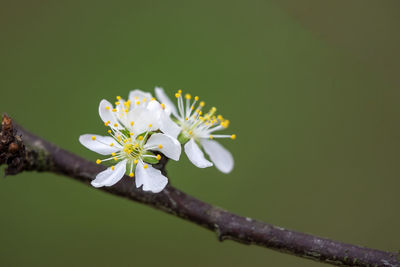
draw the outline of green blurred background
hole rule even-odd
[[[232,124],[226,133],[237,133],[237,141],[224,140],[223,144],[234,153],[236,164],[233,172],[226,176],[213,168],[196,169],[183,154],[181,163],[171,162],[168,167],[172,184],[191,195],[239,214],[256,218],[284,227],[333,239],[384,250],[398,250],[400,237],[399,223],[400,149],[400,62],[400,1],[275,1],[2,1],[0,11],[0,111],[5,111],[31,131],[75,153],[94,160],[97,156],[77,143],[80,134],[106,132],[96,110],[102,97],[111,100],[117,95],[127,96],[130,89],[138,88],[151,91],[157,84],[172,92],[179,89],[191,92],[217,108]],[[0,180],[0,266],[318,266],[323,265],[254,246],[247,246],[228,241],[219,243],[214,234],[197,226],[145,206],[112,196],[64,177],[46,173],[25,173]]]

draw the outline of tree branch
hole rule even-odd
[[[216,233],[220,241],[228,239],[247,244],[254,244],[309,259],[334,265],[355,266],[399,266],[399,253],[393,253],[371,249],[339,242],[289,230],[249,218],[239,216],[194,198],[169,185],[161,193],[155,194],[137,189],[134,183],[134,179],[125,176],[122,180],[112,187],[102,187],[100,190],[148,205],[179,217],[185,220],[195,223]],[[0,164],[7,164],[6,175],[17,174],[23,171],[45,171],[64,175],[88,184],[104,167],[91,162],[58,147],[39,137],[35,136],[13,122],[8,116],[4,115],[2,121],[2,128],[0,134]],[[164,156],[157,167],[165,173],[166,158]]]

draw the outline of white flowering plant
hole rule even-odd
[[[199,168],[205,168],[215,165],[217,169],[224,173],[229,173],[233,168],[234,162],[231,153],[213,139],[220,138],[227,138],[236,139],[236,135],[226,135],[214,134],[214,132],[225,129],[229,126],[229,120],[224,119],[221,115],[216,115],[216,108],[212,107],[207,113],[203,114],[202,110],[205,105],[203,101],[199,102],[199,97],[192,98],[191,94],[186,94],[183,101],[181,89],[176,94],[178,110],[161,87],[155,87],[155,93],[159,101],[149,93],[137,89],[130,92],[127,101],[117,95],[115,105],[104,99],[99,103],[99,114],[108,130],[108,136],[102,136],[94,134],[84,134],[79,137],[80,144],[97,153],[108,157],[96,161],[97,165],[103,163],[108,165],[107,169],[99,173],[91,183],[94,187],[111,186],[120,181],[125,174],[135,178],[136,187],[155,193],[161,192],[168,183],[168,178],[163,175],[160,170],[151,166],[161,161],[162,155],[176,161],[180,160],[181,145],[185,146],[184,150],[190,161]],[[206,152],[211,161],[206,159],[202,149]]]

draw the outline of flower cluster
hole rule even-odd
[[[182,95],[181,89],[176,93],[177,103],[177,109],[162,88],[156,87],[155,92],[159,102],[150,93],[139,90],[131,91],[127,101],[117,95],[115,105],[105,100],[100,101],[99,114],[108,130],[108,136],[102,136],[94,134],[81,135],[79,139],[80,143],[90,150],[109,157],[95,161],[98,165],[102,163],[110,165],[107,169],[99,173],[92,182],[93,187],[111,186],[117,183],[126,174],[135,178],[136,187],[143,186],[143,190],[157,193],[163,190],[169,179],[151,165],[159,163],[163,155],[178,162],[181,152],[181,144],[185,145],[184,150],[190,161],[199,168],[209,167],[215,165],[221,172],[228,173],[233,169],[234,162],[231,153],[213,139],[220,138],[228,138],[235,139],[237,135],[222,135],[213,133],[229,127],[229,121],[220,115],[216,115],[216,108],[212,107],[209,111],[203,114],[202,108],[206,105],[203,101],[199,102],[199,97],[193,97],[189,94]],[[202,148],[209,157],[210,161],[205,158]]]

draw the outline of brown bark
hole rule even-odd
[[[103,187],[101,190],[159,209],[188,221],[193,222],[216,233],[220,241],[228,239],[247,244],[253,244],[321,262],[337,265],[346,266],[399,266],[399,254],[382,251],[339,242],[289,230],[249,218],[236,215],[217,207],[199,200],[169,185],[161,193],[155,194],[137,189],[134,183],[134,179],[125,176],[122,180],[112,187]],[[7,164],[6,174],[17,174],[22,171],[44,171],[58,173],[88,184],[104,167],[91,162],[58,147],[30,133],[14,123],[8,116],[4,115],[2,122],[2,130],[0,134],[0,164]],[[165,166],[167,160],[164,156],[157,167],[165,173]]]

